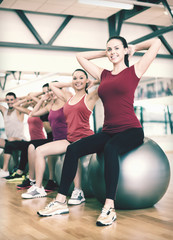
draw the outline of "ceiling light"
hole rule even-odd
[[[133,4],[121,3],[111,1],[99,0],[79,0],[79,3],[90,5],[92,5],[104,7],[116,8],[120,9],[124,9],[128,10],[133,9],[134,5]]]

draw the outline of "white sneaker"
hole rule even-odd
[[[9,176],[9,174],[10,176],[9,171],[5,171],[2,169],[0,169],[0,178],[4,178]]]
[[[53,201],[51,202],[43,209],[37,212],[37,214],[43,217],[56,215],[59,214],[57,215],[62,214],[69,213],[69,208],[68,210],[67,202],[63,203],[61,203],[57,201]]]
[[[25,199],[29,199],[43,197],[47,195],[47,194],[42,186],[41,188],[40,188],[35,185],[31,186],[27,191],[27,192],[22,194],[21,197]]]
[[[81,202],[85,202],[84,194],[82,190],[75,188],[73,192],[72,193],[71,197],[68,202],[69,205],[77,205],[83,203]]]
[[[114,208],[105,208],[105,206],[102,210],[102,211],[100,215],[97,220],[96,225],[99,226],[107,226],[112,224],[116,219],[116,213]]]

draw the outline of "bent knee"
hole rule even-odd
[[[28,152],[31,152],[35,150],[35,146],[32,144],[31,143],[28,147]]]
[[[38,147],[35,149],[36,155],[37,156],[41,157],[39,156],[44,157],[46,156],[46,154],[42,146],[39,146],[41,147]]]

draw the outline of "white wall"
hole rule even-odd
[[[36,91],[40,89],[41,85],[47,81],[46,77],[55,73],[62,75],[70,75],[75,69],[80,67],[75,56],[75,52],[56,51],[29,49],[0,47],[0,70],[41,72],[50,73],[43,78],[39,78],[24,84],[17,84],[7,79],[6,90],[8,91],[14,89],[16,93],[23,94],[27,93],[34,89]],[[88,19],[84,18],[75,17],[74,16],[52,45],[62,46],[96,48],[104,49],[109,35],[108,28],[108,24],[106,20]],[[4,41],[22,43],[28,43],[37,44],[37,41],[15,12],[6,10],[0,10],[0,41]],[[35,28],[46,43],[50,40],[52,36],[65,19],[63,16],[40,14],[26,13],[26,15]],[[144,75],[148,77],[153,77],[172,78],[173,74],[172,65],[173,61],[169,59],[156,58],[150,67]],[[132,41],[137,38],[139,38],[152,32],[148,27],[131,24],[127,23],[122,25],[121,35],[125,37],[128,42]],[[93,61],[100,66],[109,69],[113,68],[109,61],[106,58]],[[170,45],[173,44],[172,40],[173,38],[173,33],[170,32],[164,35],[168,41]],[[168,54],[163,45],[159,53],[164,54]],[[130,64],[135,63],[138,59],[138,57],[132,57]],[[6,92],[0,90],[3,97]]]
[[[79,67],[75,57],[75,52],[54,51],[26,49],[8,48],[0,47],[0,70],[29,71],[34,71],[55,72],[71,74],[76,67]],[[108,24],[106,20],[89,19],[74,17],[71,20],[52,45],[61,46],[78,47],[99,48],[104,49],[109,36],[108,29]],[[37,44],[36,40],[15,12],[10,11],[0,10],[0,41],[27,43]],[[62,16],[55,16],[39,14],[26,13],[27,16],[44,41],[47,43],[62,23],[65,18]],[[150,69],[147,71],[146,76],[151,76],[172,77],[172,60],[164,59],[160,59],[155,60]],[[127,40],[129,42],[152,32],[148,27],[131,24],[123,24],[121,33]],[[96,62],[107,68],[111,67],[108,61],[100,60]],[[173,34],[172,32],[165,34],[170,44],[172,44]],[[167,53],[166,49],[162,47],[159,53]],[[133,62],[137,60],[135,56]]]

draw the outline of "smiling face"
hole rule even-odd
[[[106,53],[109,60],[113,63],[118,63],[125,60],[124,59],[125,54],[127,54],[127,48],[124,48],[123,44],[122,44],[121,40],[117,39],[111,39],[107,44],[106,49]]]
[[[31,99],[30,99],[26,101],[28,102],[26,103],[28,103],[30,107],[34,107],[36,103],[36,102]]]
[[[75,90],[78,91],[85,89],[86,89],[86,84],[87,86],[88,79],[83,71],[77,70],[79,71],[75,71],[73,74],[73,76],[72,85]]]
[[[16,98],[12,95],[7,95],[6,98],[6,102],[9,108],[9,109],[13,109],[13,104],[16,102]]]

